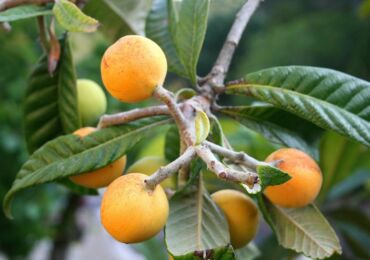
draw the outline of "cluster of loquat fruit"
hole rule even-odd
[[[106,167],[90,172],[70,177],[74,183],[91,188],[99,188],[108,186],[103,196],[101,207],[101,221],[106,231],[117,240],[126,243],[134,243],[144,241],[152,237],[161,231],[165,225],[169,214],[169,203],[165,192],[161,185],[157,185],[154,189],[148,188],[144,181],[148,176],[168,163],[163,159],[156,157],[149,157],[139,160],[122,175],[126,165],[126,155]],[[167,71],[167,63],[165,55],[159,46],[151,40],[141,36],[130,35],[121,38],[107,49],[102,59],[101,66],[101,74],[104,85],[110,94],[116,99],[130,103],[141,101],[151,97],[157,86],[163,84]],[[291,176],[290,180],[280,185],[269,186],[263,191],[267,198],[276,205],[290,208],[303,207],[314,201],[320,190],[322,182],[322,175],[319,167],[313,159],[302,151],[290,148],[285,148],[276,151],[267,157],[266,162],[280,161],[277,167],[286,172]],[[213,200],[225,214],[229,227],[231,243],[234,248],[241,248],[253,239],[258,229],[259,215],[258,208],[250,197],[240,191],[232,190],[220,190],[211,195]],[[101,107],[96,107],[92,116],[81,114],[82,122],[89,122],[101,114],[106,104]],[[82,138],[97,129],[92,127],[86,127],[78,130],[74,133]],[[84,81],[78,83],[78,92],[87,90],[79,90],[88,82]],[[80,111],[90,104],[81,104],[80,100]],[[164,183],[168,186],[173,186],[168,178]],[[98,96],[104,95],[100,88]]]

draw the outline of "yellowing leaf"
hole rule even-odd
[[[196,144],[199,144],[203,142],[207,137],[209,133],[210,129],[210,123],[208,117],[205,112],[198,110],[196,115],[195,122],[195,128],[196,140]]]
[[[76,32],[94,32],[97,28],[99,26],[99,22],[93,18],[84,14],[76,5],[71,2],[67,0],[57,0],[53,8],[53,12],[57,20],[63,28],[69,31]]]

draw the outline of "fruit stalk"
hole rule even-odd
[[[194,147],[190,146],[185,151],[181,156],[167,165],[163,167],[160,167],[158,171],[157,171],[145,180],[146,185],[151,189],[154,189],[157,184],[158,184],[176,172],[180,170],[180,169],[189,165],[196,154]]]
[[[175,100],[171,95],[171,92],[170,92],[162,87],[163,86],[158,86],[155,90],[153,94],[157,99],[166,104],[168,108],[170,113],[175,121],[177,126],[178,126],[182,142],[183,141],[184,141],[187,147],[192,146],[194,142],[191,132],[189,130],[189,126],[187,121]]]

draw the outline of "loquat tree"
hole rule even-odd
[[[0,22],[37,17],[40,39],[44,52],[29,78],[24,106],[25,137],[30,155],[18,173],[3,201],[4,212],[11,219],[11,201],[17,193],[34,186],[52,182],[59,183],[82,195],[97,195],[96,188],[106,187],[101,204],[101,223],[112,237],[123,243],[135,243],[148,240],[163,230],[168,254],[174,259],[255,259],[261,253],[253,241],[262,217],[275,235],[280,246],[316,259],[328,258],[343,252],[335,231],[314,203],[321,191],[326,193],[330,187],[325,169],[320,169],[318,142],[327,135],[325,131],[335,132],[364,146],[370,146],[370,82],[331,69],[303,66],[274,67],[247,74],[241,79],[225,82],[236,48],[251,17],[261,4],[262,0],[248,0],[240,8],[211,71],[205,76],[197,75],[197,66],[206,32],[210,0],[96,1],[40,0],[6,1],[0,3]],[[162,104],[105,115],[107,101],[101,87],[91,80],[77,79],[68,35],[75,32],[92,32],[98,30],[100,25],[104,33],[119,35],[119,39],[112,43],[101,58],[100,68],[101,78],[107,93],[121,102],[133,104],[153,98]],[[229,118],[260,134],[279,147],[264,160],[259,160],[244,152],[234,150],[223,128],[222,118]],[[125,172],[126,160],[139,141],[159,131],[165,132],[165,157],[148,157],[136,162]],[[166,79],[168,71],[187,80],[187,86],[174,93],[167,88]],[[245,97],[245,106],[227,104],[228,97],[233,95]],[[102,12],[108,8],[120,11],[114,16],[103,16]],[[125,17],[122,23],[116,22],[119,15]]]

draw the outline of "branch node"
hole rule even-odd
[[[169,112],[172,116],[176,123],[179,129],[179,131],[181,138],[186,144],[188,147],[192,145],[193,145],[194,141],[190,132],[189,131],[188,123],[178,105],[175,101],[175,100],[171,92],[167,90],[161,86],[157,86],[157,87],[152,95],[162,102],[168,106]]]

